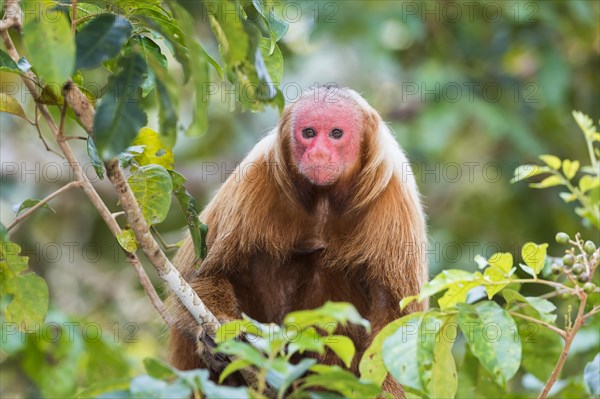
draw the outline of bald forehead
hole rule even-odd
[[[335,127],[342,128],[358,127],[362,122],[362,114],[358,103],[341,89],[337,92],[330,90],[325,89],[308,93],[301,97],[293,106],[293,124],[295,128],[301,127],[302,128],[308,127],[319,128]]]

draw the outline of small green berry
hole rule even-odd
[[[558,232],[560,233],[557,233],[555,238],[557,243],[562,244],[566,244],[568,243],[570,238],[569,235],[563,232]]]
[[[584,283],[588,280],[588,276],[586,272],[582,273],[578,276],[578,281],[582,283]]]
[[[554,264],[551,268],[551,272],[555,275],[557,275],[561,274],[562,270],[562,269],[559,265]]]
[[[584,265],[583,265],[579,263],[575,263],[572,268],[572,272],[576,275],[580,275],[584,272],[585,268]]]
[[[580,255],[577,255],[575,259],[576,261],[576,262],[580,263],[584,262],[584,258],[582,254],[578,254]]]
[[[585,252],[590,255],[594,253],[596,249],[596,247],[594,243],[591,241],[589,240],[585,242],[584,247]]]
[[[564,265],[569,267],[573,265],[575,262],[575,257],[571,254],[566,254],[562,259]]]
[[[583,286],[583,290],[587,293],[591,293],[596,289],[596,285],[594,283],[590,282],[586,282]]]

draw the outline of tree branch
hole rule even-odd
[[[566,332],[565,344],[561,353],[558,361],[552,373],[538,399],[545,399],[557,379],[567,357],[571,345],[574,338],[584,321],[584,310],[587,300],[587,296],[583,291],[579,290],[578,295],[580,299],[580,304],[575,321],[571,329]]]
[[[63,186],[46,197],[17,217],[15,219],[7,228],[8,231],[15,227],[15,226],[34,212],[41,207],[46,204],[51,200],[65,191],[75,187],[81,187],[81,183],[78,181],[72,181],[67,184]]]
[[[508,313],[516,317],[535,323],[551,330],[560,335],[563,339],[567,339],[567,333],[563,330],[559,328],[541,320],[516,312],[512,311],[508,311]]]
[[[85,175],[81,166],[75,157],[66,140],[59,140],[60,131],[47,107],[39,101],[39,96],[36,91],[35,75],[29,70],[22,78],[25,85],[33,97],[42,116],[46,122],[61,151],[66,157],[73,172],[76,181],[80,184],[82,189],[107,225],[115,238],[121,231],[119,225],[90,182]],[[7,0],[4,5],[5,9],[5,15],[0,26],[0,35],[5,45],[7,52],[16,63],[20,57],[7,30],[11,27],[21,28],[21,11],[18,0]],[[125,251],[127,258],[152,304],[168,325],[172,325],[173,321],[166,308],[136,256]],[[94,112],[91,106],[89,111]],[[89,121],[89,118],[83,120]]]

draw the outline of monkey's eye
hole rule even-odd
[[[332,130],[329,135],[331,135],[329,136],[335,139],[338,139],[342,137],[343,135],[343,131],[340,129],[336,128]]]
[[[307,128],[302,131],[302,136],[305,138],[312,138],[316,136],[316,131],[312,128]]]

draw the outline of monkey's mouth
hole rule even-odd
[[[341,173],[340,168],[334,163],[313,163],[302,168],[302,173],[312,184],[322,186],[330,185],[335,183],[338,179]]]

